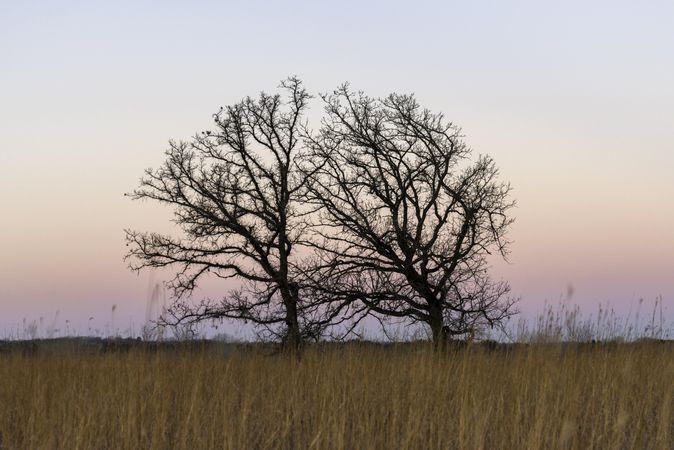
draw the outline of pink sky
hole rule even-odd
[[[23,319],[53,318],[55,313],[85,331],[92,315],[100,329],[110,321],[112,304],[116,305],[116,326],[140,325],[145,319],[148,274],[138,277],[124,269],[123,228],[170,230],[169,212],[151,204],[131,202],[122,195],[135,187],[144,167],[160,165],[167,140],[186,138],[210,125],[210,115],[221,106],[263,89],[272,89],[285,76],[297,73],[313,92],[329,91],[344,80],[374,96],[395,92],[415,92],[420,102],[460,125],[475,152],[492,154],[518,200],[510,264],[496,263],[495,273],[509,279],[525,313],[540,310],[544,301],[556,302],[573,285],[573,300],[593,312],[599,302],[610,302],[624,312],[641,297],[652,303],[660,295],[674,319],[674,96],[674,30],[674,8],[665,2],[639,6],[618,2],[564,2],[564,6],[544,7],[535,1],[475,6],[420,3],[413,8],[391,2],[333,7],[288,2],[283,8],[258,5],[170,4],[158,11],[140,2],[118,2],[101,7],[73,1],[53,4],[10,2],[0,7],[0,248],[0,338],[20,326]]]

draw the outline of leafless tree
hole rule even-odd
[[[173,324],[223,318],[243,319],[281,333],[289,346],[296,349],[305,333],[314,333],[315,323],[305,322],[295,267],[298,258],[296,245],[305,229],[302,207],[297,201],[306,178],[298,172],[296,158],[302,147],[301,126],[310,96],[297,78],[289,78],[280,85],[286,95],[261,93],[257,99],[247,98],[214,114],[215,130],[200,133],[187,142],[170,142],[163,165],[156,170],[148,169],[138,188],[129,195],[135,199],[150,199],[172,207],[182,232],[180,237],[126,230],[128,253],[126,257],[132,269],[137,271],[148,267],[172,267],[178,273],[169,284],[176,300],[163,319],[166,323]],[[242,282],[241,286],[220,299],[206,299],[193,303],[188,298],[202,277],[208,275],[224,279],[235,278]]]
[[[373,99],[344,85],[332,94],[323,96],[326,114],[319,132],[306,140],[312,152],[309,166],[305,167],[307,182],[307,201],[320,209],[313,221],[313,245],[321,259],[309,272],[314,289],[338,303],[360,302],[378,317],[400,317],[428,324],[436,344],[452,336],[473,332],[477,326],[498,324],[515,313],[514,300],[508,296],[508,283],[492,281],[487,272],[489,255],[494,251],[505,257],[508,250],[507,231],[513,220],[508,214],[515,203],[509,200],[510,186],[498,180],[498,170],[490,157],[482,156],[471,160],[471,149],[465,145],[458,129],[440,115],[421,108],[413,96],[393,94],[383,99]]]

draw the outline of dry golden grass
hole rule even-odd
[[[426,346],[333,345],[308,349],[300,359],[271,353],[263,348],[247,347],[225,353],[225,347],[214,347],[201,351],[160,351],[153,353],[138,349],[100,354],[71,351],[25,355],[16,352],[0,354],[0,429],[4,449],[343,449],[558,449],[674,449],[674,346],[668,342],[638,344],[567,346],[543,344],[489,351],[482,347],[436,354]]]

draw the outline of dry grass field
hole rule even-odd
[[[214,345],[188,349],[150,349],[139,346],[105,351],[62,350],[4,351],[0,353],[0,430],[3,449],[512,449],[674,449],[674,345],[670,342],[644,342],[627,344],[538,344],[491,348],[479,345],[436,353],[426,345],[333,344],[309,347],[300,358],[275,353],[267,347]]]

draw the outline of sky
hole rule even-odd
[[[43,324],[78,330],[113,328],[138,330],[146,318],[149,286],[163,274],[131,273],[126,267],[123,228],[171,232],[171,211],[149,203],[132,202],[122,194],[135,188],[144,168],[159,166],[169,139],[186,139],[211,125],[211,116],[218,108],[263,90],[271,91],[288,75],[298,75],[312,93],[328,92],[344,81],[374,97],[392,92],[415,93],[421,105],[442,113],[459,127],[476,154],[491,154],[500,168],[502,178],[511,182],[517,204],[509,262],[494,261],[493,274],[510,282],[524,314],[536,314],[545,304],[569,299],[590,313],[606,302],[623,314],[640,299],[652,304],[660,296],[670,318],[674,313],[674,3],[662,1],[473,2],[321,1],[247,2],[39,1],[0,0],[0,336],[7,336],[42,318]]]

